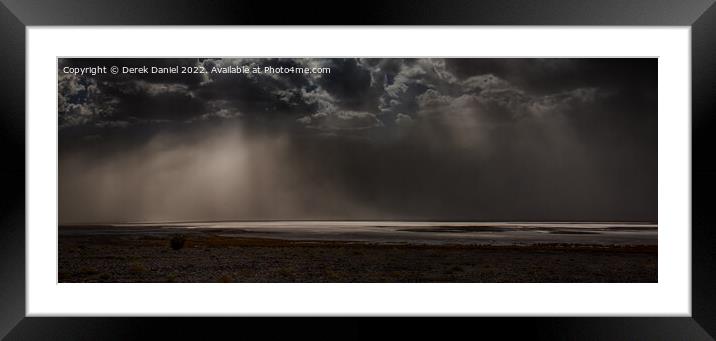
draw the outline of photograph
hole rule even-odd
[[[538,283],[658,283],[658,58],[478,58],[264,57],[98,58],[57,58],[57,159],[58,249],[57,282],[62,283]]]

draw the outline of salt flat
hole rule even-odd
[[[244,237],[277,239],[297,241],[333,241],[387,244],[470,245],[528,245],[552,243],[608,245],[657,245],[657,225],[645,223],[595,222],[438,222],[380,221],[225,221],[223,222],[179,222],[132,223],[97,225],[73,225],[61,226],[60,235],[105,234],[137,234],[194,233],[208,232],[226,237]]]

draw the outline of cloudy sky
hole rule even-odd
[[[100,222],[265,219],[374,219],[551,221],[560,220],[657,221],[657,59],[209,59],[187,58],[183,59],[59,59],[58,64],[59,183],[59,222]],[[207,74],[74,74],[62,72],[67,67],[94,66],[203,66]],[[330,73],[298,74],[229,74],[208,72],[225,66],[330,68]]]

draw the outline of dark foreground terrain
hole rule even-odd
[[[170,247],[170,239],[177,233],[149,234],[128,230],[123,234],[101,233],[63,233],[61,228],[59,239],[58,282],[65,282],[657,282],[657,245],[596,245],[574,244],[490,245],[421,245],[331,241],[288,240],[235,236],[217,231],[194,231],[183,235],[184,244],[177,250]]]

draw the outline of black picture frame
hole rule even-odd
[[[526,336],[532,338],[565,339],[656,340],[660,339],[713,340],[716,332],[716,227],[710,226],[713,216],[710,198],[716,190],[716,161],[711,157],[712,131],[716,124],[716,7],[713,0],[620,1],[560,0],[531,1],[507,0],[473,1],[466,0],[384,1],[363,1],[359,6],[327,1],[304,2],[148,0],[100,1],[94,0],[0,0],[0,77],[3,81],[0,93],[0,130],[2,194],[0,199],[0,335],[10,340],[43,339],[130,339],[146,337],[157,331],[164,339],[198,337],[203,339],[249,332],[256,323],[255,319],[228,318],[48,317],[26,317],[25,260],[25,26],[64,25],[424,25],[602,25],[691,26],[692,70],[692,289],[692,315],[688,317],[597,317],[477,318],[441,320],[442,336],[449,336],[466,324],[482,333],[499,332],[501,336]],[[291,324],[300,328],[271,328],[270,336],[294,335],[330,325],[348,335],[369,334],[373,319],[352,320],[331,318],[331,321],[299,319],[276,321],[277,325]],[[419,321],[399,319],[388,322],[392,325],[380,332],[382,337],[424,335],[430,325]]]

